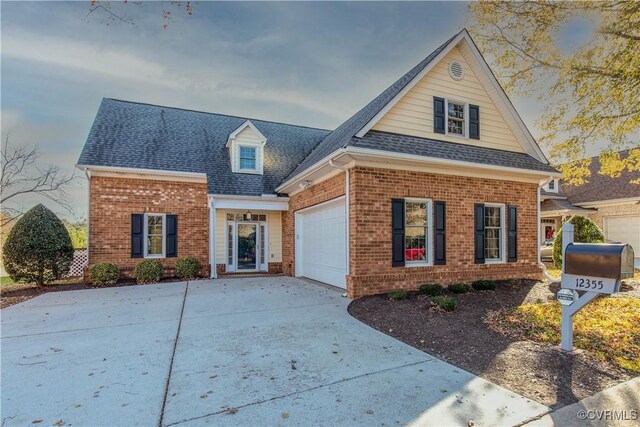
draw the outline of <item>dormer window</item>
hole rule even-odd
[[[261,133],[251,121],[247,120],[229,135],[227,145],[229,149],[229,154],[232,172],[236,173],[257,174],[263,174],[263,169],[264,147],[267,141],[266,137]]]
[[[256,171],[256,147],[239,146],[239,152],[240,170],[251,171]]]
[[[551,180],[542,188],[546,191],[550,193],[558,193],[558,186],[559,184],[557,179],[552,179],[554,180]]]
[[[555,180],[551,180],[549,183],[549,190],[554,190],[555,188]]]

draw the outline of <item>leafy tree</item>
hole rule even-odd
[[[498,79],[508,91],[530,96],[537,95],[541,103],[548,106],[538,123],[545,134],[540,141],[551,146],[551,159],[556,163],[566,163],[560,167],[568,183],[578,185],[588,180],[590,159],[586,159],[586,147],[598,141],[608,141],[607,153],[600,156],[601,166],[599,173],[618,178],[623,170],[640,170],[640,149],[631,150],[628,157],[621,159],[616,152],[630,145],[637,145],[640,126],[640,2],[624,0],[558,2],[542,0],[529,0],[520,2],[484,1],[470,4],[469,9],[473,23],[472,31],[482,51],[495,61]],[[591,39],[569,53],[563,51],[556,36],[565,26],[577,22],[592,26],[594,30]]]
[[[77,222],[70,222],[63,219],[63,223],[69,233],[74,249],[82,249],[87,248],[87,224],[86,220],[82,220]]]
[[[574,225],[574,242],[579,243],[604,243],[604,236],[602,230],[590,218],[578,215],[574,215],[563,223],[563,225],[568,222]],[[562,227],[558,231],[554,243],[552,253],[554,265],[557,269],[562,267]]]
[[[59,278],[68,272],[73,258],[73,248],[69,234],[60,219],[51,211],[40,203],[22,216],[15,224],[9,233],[3,248],[3,263],[7,272],[14,281],[34,282],[40,285]]]

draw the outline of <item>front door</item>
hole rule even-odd
[[[238,271],[253,271],[257,270],[257,252],[257,236],[258,224],[254,223],[237,223],[237,267]]]

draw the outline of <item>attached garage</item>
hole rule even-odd
[[[296,276],[305,277],[335,286],[346,289],[347,260],[346,243],[345,210],[345,198],[341,197],[322,204],[298,211],[295,215],[295,270]]]
[[[604,229],[605,239],[616,242],[627,243],[633,247],[635,255],[636,265],[640,265],[640,216],[626,215],[628,216],[622,216],[604,217]]]

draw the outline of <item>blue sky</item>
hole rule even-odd
[[[45,160],[59,165],[72,173],[102,96],[326,128],[335,128],[467,23],[466,3],[361,3],[194,3],[193,16],[187,16],[182,9],[171,9],[175,20],[162,30],[161,3],[145,3],[141,6],[113,2],[118,11],[132,18],[135,26],[112,22],[107,25],[99,15],[85,19],[90,2],[11,2],[1,1],[1,81],[2,137],[11,130],[11,144],[37,143]],[[513,101],[534,135],[538,133],[534,122],[540,112],[535,102],[515,97]],[[76,217],[86,216],[86,183],[82,179],[70,192]],[[569,30],[562,40],[569,45],[580,35],[579,24],[575,30]],[[66,218],[74,217],[50,202],[44,202],[57,213]],[[24,198],[18,204],[28,208],[39,200]]]

